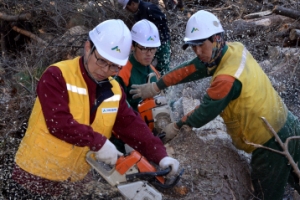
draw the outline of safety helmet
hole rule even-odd
[[[224,31],[220,22],[218,18],[213,14],[207,11],[201,10],[191,16],[187,23],[185,32],[185,36],[184,39],[185,43],[182,48],[185,49],[187,48],[189,44],[195,45],[199,45],[203,43],[206,39],[218,33],[224,32]]]
[[[145,47],[159,47],[161,44],[157,27],[151,22],[145,19],[143,19],[134,24],[134,25],[131,30],[132,40]]]
[[[99,54],[106,59],[116,64],[123,66],[127,63],[130,52],[132,42],[132,38],[129,30],[122,20],[118,19],[110,19],[112,20],[107,20],[97,25],[94,29],[89,32],[89,36],[91,40],[94,44]]]

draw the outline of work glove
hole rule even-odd
[[[156,95],[157,95],[161,92],[159,91],[158,93],[154,88],[154,84],[157,84],[154,82],[150,83],[148,83],[139,85],[133,84],[131,87],[134,89],[131,89],[129,93],[134,95],[131,97],[134,99],[140,98],[145,99],[153,97]]]
[[[99,161],[103,162],[110,165],[115,165],[117,161],[118,157],[124,155],[116,149],[115,145],[108,140],[106,140],[106,141],[100,150],[95,153],[95,158]]]
[[[168,124],[163,130],[164,134],[165,132],[165,137],[163,138],[163,142],[166,143],[168,142],[178,135],[180,129],[176,128],[175,126],[175,122]]]
[[[164,157],[159,163],[160,168],[165,169],[169,167],[171,167],[171,170],[168,175],[173,176],[171,175],[176,175],[179,169],[179,163],[176,159],[169,157]]]

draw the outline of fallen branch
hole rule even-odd
[[[49,44],[34,34],[30,32],[20,28],[16,26],[13,26],[12,29],[17,32],[26,36],[38,42],[39,43],[44,44],[42,45],[47,45]]]
[[[246,143],[258,148],[261,148],[269,150],[283,155],[286,157],[294,170],[294,172],[300,179],[300,171],[297,164],[295,162],[290,154],[288,150],[288,143],[292,140],[296,139],[300,139],[300,136],[294,136],[287,138],[287,140],[283,143],[279,136],[278,135],[274,130],[272,127],[264,117],[261,117],[264,122],[267,126],[268,128],[274,136],[276,140],[279,144],[283,150],[284,151],[280,151],[270,148],[266,147],[262,145],[249,142],[245,141]]]
[[[243,18],[246,19],[250,19],[259,18],[264,16],[271,15],[272,13],[272,11],[271,10],[267,10],[267,11],[258,12],[249,14],[244,16]]]
[[[273,10],[273,14],[274,13],[285,16],[295,19],[299,19],[300,17],[300,13],[299,11],[286,8],[277,5]]]
[[[17,21],[21,20],[22,21],[26,21],[30,19],[31,18],[31,14],[29,13],[22,14],[18,15],[8,15],[2,12],[0,12],[0,19],[4,20],[5,21]]]

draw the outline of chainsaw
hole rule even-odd
[[[86,161],[112,186],[116,186],[119,191],[123,197],[127,200],[162,200],[162,195],[156,188],[166,189],[171,188],[177,184],[180,179],[182,175],[184,170],[182,169],[178,176],[170,183],[166,184],[166,181],[164,177],[166,175],[171,171],[170,167],[161,171],[157,171],[155,167],[148,162],[146,158],[136,151],[134,150],[128,154],[124,156],[119,157],[115,166],[113,167],[101,162],[96,161],[93,156],[93,151],[89,151],[86,156]]]
[[[138,113],[139,111],[141,117],[145,122],[154,134],[160,137],[164,137],[163,128],[170,123],[174,121],[171,116],[171,110],[168,104],[167,105],[167,101],[166,97],[162,91],[161,94],[153,97],[154,98],[150,98],[142,100],[138,105]],[[151,76],[155,76],[155,73],[150,73],[148,77],[148,83],[150,83]]]

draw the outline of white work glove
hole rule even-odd
[[[176,159],[169,157],[165,157],[159,162],[159,166],[163,169],[165,169],[170,166],[171,168],[171,170],[169,174],[167,175],[176,175],[179,169],[179,163]]]
[[[179,131],[179,129],[175,127],[175,122],[168,124],[163,130],[164,133],[166,134],[164,138],[163,137],[163,142],[166,143],[168,142],[178,135]]]
[[[161,91],[157,92],[154,88],[154,84],[157,84],[154,82],[150,83],[148,83],[139,85],[133,84],[131,87],[134,89],[131,89],[129,93],[134,95],[131,97],[134,99],[141,97],[139,98],[146,99],[152,97],[159,94],[160,92]]]
[[[111,165],[115,165],[117,161],[118,157],[118,156],[122,156],[123,154],[117,150],[114,144],[112,143],[107,139],[106,141],[100,150],[95,153],[95,156],[97,160],[105,163]]]

